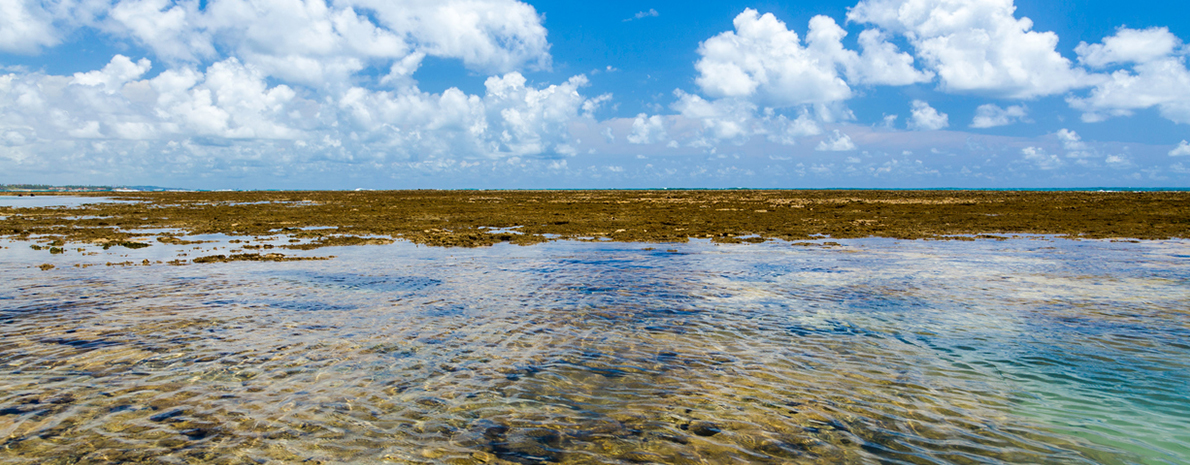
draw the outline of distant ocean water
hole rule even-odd
[[[748,190],[829,191],[867,190],[882,191],[956,191],[1027,192],[1190,192],[1190,187],[1075,187],[1053,188],[1012,187],[1004,188],[933,187],[904,188],[870,187],[766,187],[762,188],[746,187],[722,187],[718,188],[696,187],[677,187],[660,186],[656,187],[612,188],[537,188],[523,189],[491,188],[483,189],[471,188],[443,189],[444,190],[478,191],[485,190],[520,190],[561,191],[588,190],[614,190],[637,191],[674,190],[713,191]],[[106,193],[115,188],[117,192],[182,192],[193,191],[197,192],[210,191],[285,191],[280,189],[190,189],[150,186],[135,186],[131,187],[103,188],[95,193]],[[381,189],[361,188],[327,189],[332,190],[347,191],[351,190],[364,191],[395,189],[403,189],[399,187]],[[12,194],[0,189],[0,193]],[[59,195],[66,192],[53,191]],[[0,194],[0,199],[5,197]]]
[[[331,261],[167,266],[158,263],[184,251],[194,256],[229,252],[237,246],[213,235],[218,242],[176,249],[160,244],[137,250],[85,247],[55,256],[11,240],[0,244],[0,462],[13,463],[125,461],[335,463],[1043,463],[1190,464],[1190,241],[1133,242],[1079,241],[1045,237],[968,241],[837,240],[839,247],[797,246],[777,241],[760,244],[646,244],[558,242],[521,247],[506,244],[476,249],[427,248],[408,244],[317,249],[307,255],[337,255]]]
[[[827,188],[817,187],[798,188],[778,187],[766,187],[762,188],[744,187],[707,188],[703,187],[646,187],[644,188],[575,188],[503,189],[499,188],[483,189],[456,189],[462,191],[487,191],[516,190],[539,191],[586,191],[590,190],[601,191],[657,191],[662,190],[685,191],[746,191],[750,190],[763,191],[882,191],[896,192],[917,191],[967,191],[1008,192],[1190,192],[1190,187],[1087,187],[1065,188],[970,188],[948,187],[912,188],[831,187]],[[354,189],[358,190],[382,190],[380,189]]]

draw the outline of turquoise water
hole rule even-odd
[[[175,248],[160,245],[136,250],[87,248],[51,255],[14,241],[0,247],[0,394],[0,462],[13,463],[139,461],[175,463],[1033,463],[1190,464],[1190,241],[1074,241],[1039,237],[996,241],[848,240],[838,247],[802,246],[779,242],[740,245],[584,243],[565,242],[472,249],[423,248],[408,244],[318,249],[308,255],[337,255],[331,261],[167,266],[157,263],[187,252],[192,257],[236,248],[227,241]]]

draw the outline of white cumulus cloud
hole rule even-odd
[[[1011,98],[1028,98],[1057,94],[1093,84],[1095,79],[1080,68],[1073,67],[1071,62],[1056,51],[1058,36],[1052,32],[1033,31],[1033,22],[1027,18],[1016,18],[1014,0],[863,0],[848,11],[848,19],[855,22],[872,24],[907,38],[926,67],[937,74],[942,91],[983,94]]]
[[[850,117],[850,112],[830,105],[800,106],[797,118],[791,118],[770,108],[760,111],[755,104],[745,99],[729,98],[706,100],[699,96],[676,90],[675,95],[679,99],[671,105],[682,119],[697,122],[698,134],[672,137],[690,140],[689,145],[700,147],[710,147],[723,142],[741,145],[754,136],[765,136],[769,141],[785,145],[796,145],[797,139],[822,134],[821,122],[831,122],[838,117]]]
[[[151,61],[143,58],[134,63],[128,58],[122,55],[116,55],[103,69],[74,74],[73,83],[89,86],[102,86],[106,93],[112,94],[121,90],[124,84],[141,76],[151,68]]]
[[[414,69],[423,56],[459,59],[470,69],[486,72],[503,73],[526,67],[549,67],[550,58],[546,31],[533,7],[515,0],[446,0],[432,3],[412,0],[348,0],[329,2],[322,0],[211,0],[201,10],[197,2],[174,3],[167,0],[121,0],[112,7],[106,27],[113,34],[134,38],[165,61],[186,63],[217,57],[222,49],[249,65],[288,82],[316,86],[347,82],[349,77],[371,65],[394,66],[394,74]]]
[[[994,104],[987,104],[979,106],[976,110],[976,113],[970,126],[974,128],[987,128],[1003,126],[1027,120],[1028,108],[1022,105],[1014,105],[1006,108],[1002,108]]]
[[[915,100],[911,102],[911,116],[908,125],[909,129],[928,131],[943,129],[949,126],[948,115],[944,113],[940,113],[926,102],[919,100]]]
[[[697,50],[701,57],[695,66],[699,74],[695,81],[707,95],[714,97],[746,98],[766,106],[781,107],[842,101],[852,97],[851,88],[844,76],[856,84],[903,85],[930,80],[931,75],[914,69],[912,56],[900,51],[878,31],[864,31],[860,36],[861,54],[843,47],[841,40],[848,34],[832,19],[821,15],[811,19],[804,46],[799,36],[771,13],[762,14],[752,9],[747,9],[734,19],[735,30],[723,32],[703,42]]]
[[[94,138],[132,139],[182,137],[210,137],[240,139],[263,139],[290,138],[296,134],[286,111],[297,95],[286,85],[268,87],[262,74],[232,58],[212,64],[204,73],[188,68],[166,71],[151,79],[137,80],[152,65],[146,58],[134,63],[127,57],[117,55],[102,69],[67,77],[34,73],[5,75],[10,86],[0,86],[0,93],[7,94],[0,105],[7,116],[0,122],[0,126],[30,128],[43,142],[81,137]]]
[[[1044,149],[1036,147],[1027,147],[1021,150],[1024,160],[1034,164],[1038,169],[1047,170],[1052,170],[1063,166],[1062,160],[1055,155],[1047,153]]]
[[[1084,150],[1087,148],[1086,144],[1082,141],[1080,136],[1074,131],[1064,128],[1058,130],[1055,134],[1062,143],[1064,148],[1067,150]]]
[[[641,112],[635,119],[632,126],[632,131],[627,138],[628,142],[634,144],[648,144],[665,141],[668,137],[665,130],[664,119],[659,115],[654,115],[650,117]]]
[[[803,46],[797,33],[790,30],[771,13],[760,15],[756,10],[748,9],[734,19],[735,31],[724,32],[703,42],[697,52],[703,57],[694,65],[699,74],[695,81],[709,96],[752,98],[773,106],[787,106],[844,100],[852,96],[850,88],[837,73],[833,62],[819,59],[819,54]]]
[[[0,74],[0,156],[23,164],[99,173],[127,165],[164,167],[181,171],[236,166],[240,169],[285,170],[327,162],[363,166],[369,163],[409,163],[409,167],[442,170],[470,166],[466,159],[555,159],[576,154],[578,141],[571,136],[570,125],[577,121],[590,121],[584,111],[593,101],[580,93],[588,79],[579,75],[557,85],[530,86],[517,71],[487,79],[483,95],[470,95],[453,88],[434,95],[410,87],[387,92],[352,86],[340,92],[319,93],[273,82],[257,67],[230,57],[202,69],[187,66],[166,70],[151,78],[142,78],[152,63],[116,55],[104,68],[64,77],[37,72]],[[118,164],[105,154],[124,154]]]
[[[1190,72],[1186,65],[1186,57],[1175,54],[1175,48],[1181,42],[1164,29],[1149,29],[1140,31],[1123,28],[1114,36],[1103,39],[1103,43],[1092,45],[1081,44],[1079,48],[1080,58],[1091,64],[1104,65],[1115,63],[1136,63],[1131,70],[1120,69],[1112,73],[1108,79],[1100,83],[1085,97],[1068,97],[1067,102],[1074,108],[1083,112],[1082,119],[1087,122],[1103,121],[1114,116],[1128,116],[1139,110],[1156,107],[1162,116],[1177,123],[1190,124]]]
[[[834,20],[826,16],[818,15],[810,20],[807,38],[807,48],[811,53],[812,58],[826,64],[835,63],[837,67],[841,66],[849,84],[872,85],[888,85],[897,86],[929,81],[934,77],[932,73],[920,71],[913,67],[914,60],[912,56],[899,50],[895,45],[887,41],[886,35],[879,30],[869,29],[860,33],[858,40],[862,53],[846,49],[842,44],[842,40],[847,34]]]
[[[1054,133],[1062,144],[1063,148],[1066,152],[1066,156],[1070,158],[1089,158],[1095,156],[1086,143],[1082,141],[1081,137],[1074,131],[1064,128]]]
[[[832,151],[836,152],[847,151],[853,151],[858,148],[856,146],[848,135],[838,130],[833,130],[831,135],[819,143],[815,149],[817,151]]]
[[[1114,168],[1122,168],[1133,165],[1127,156],[1121,155],[1116,155],[1112,154],[1114,155],[1109,155],[1105,158],[1104,162],[1108,165]]]
[[[812,118],[808,109],[803,109],[797,118],[792,119],[788,118],[784,115],[779,115],[774,118],[771,115],[765,120],[771,123],[771,128],[767,137],[770,141],[784,145],[796,145],[796,141],[801,138],[805,137],[818,135],[822,133],[822,128],[818,121]]]
[[[102,15],[110,6],[109,0],[0,0],[0,51],[24,54],[36,54],[44,48],[58,45],[74,30],[79,27],[94,25],[97,16]]]
[[[1178,146],[1177,146],[1168,153],[1169,156],[1190,156],[1190,143],[1183,139]]]
[[[742,142],[752,135],[764,132],[756,118],[757,107],[753,103],[740,99],[728,99],[706,100],[701,97],[678,90],[674,95],[679,99],[670,106],[682,116],[700,122],[702,127],[702,136],[713,139],[715,143],[724,140]]]
[[[0,51],[32,52],[58,43],[75,28],[90,27],[119,40],[132,40],[144,46],[163,71],[148,80],[151,59],[116,56],[101,69],[60,76],[17,70],[0,76],[0,139],[7,159],[52,166],[68,155],[105,167],[103,153],[136,154],[149,164],[186,168],[200,159],[210,167],[248,158],[258,167],[295,166],[292,161],[354,163],[404,160],[411,166],[439,171],[473,165],[459,159],[518,159],[566,157],[578,152],[569,130],[572,121],[590,119],[611,94],[589,99],[581,94],[587,78],[578,75],[558,85],[530,86],[518,69],[548,69],[551,57],[542,18],[531,5],[515,0],[445,0],[437,2],[406,0],[210,0],[206,2],[158,0],[4,0],[0,5]],[[413,76],[427,57],[454,59],[473,71],[491,73],[482,95],[470,95],[453,88],[434,94],[419,90]]]
[[[61,41],[60,34],[52,24],[53,19],[50,13],[41,8],[40,2],[17,0],[6,0],[0,3],[0,51],[31,54],[38,52],[42,48],[56,45]]]
[[[1089,44],[1081,41],[1075,50],[1081,63],[1094,67],[1103,67],[1115,64],[1130,63],[1145,63],[1166,57],[1173,54],[1181,45],[1181,40],[1164,27],[1140,30],[1120,28],[1115,35],[1104,39],[1101,44]]]

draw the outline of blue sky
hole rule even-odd
[[[1151,1],[875,0],[796,2],[598,2],[486,0],[424,2],[404,0],[0,0],[0,183],[117,184],[219,189],[780,187],[1190,187],[1190,72],[1187,68],[1190,6]]]

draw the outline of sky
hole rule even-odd
[[[202,189],[615,188],[1001,188],[1190,187],[1190,72],[1187,68],[1190,4],[1164,1],[884,0],[765,2],[411,0],[0,0],[0,183],[139,185]]]

